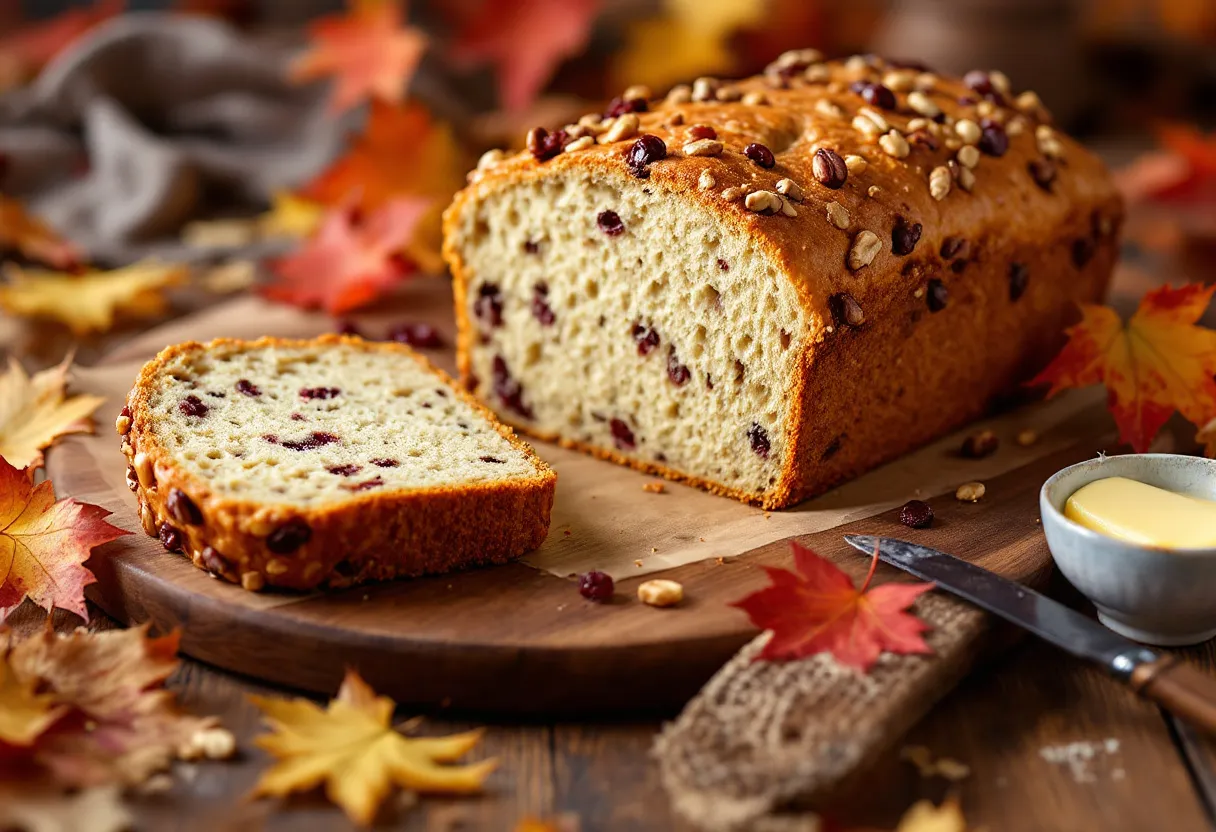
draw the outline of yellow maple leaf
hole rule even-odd
[[[66,712],[67,708],[56,704],[54,695],[46,693],[36,693],[37,678],[20,678],[10,664],[7,656],[0,652],[0,745],[29,747],[54,723]]]
[[[734,60],[727,41],[736,30],[753,26],[765,20],[766,0],[665,0],[663,14],[659,17],[638,21],[629,27],[626,44],[613,61],[613,75],[621,86],[629,84],[646,84],[657,89],[701,75],[726,73],[733,68]]]
[[[163,290],[186,282],[189,269],[185,266],[145,261],[121,268],[107,271],[91,270],[77,276],[60,272],[22,269],[13,265],[8,268],[9,283],[0,287],[0,307],[14,315],[54,319],[70,327],[77,336],[113,327],[117,313],[132,317],[151,317],[163,314],[168,309]]]
[[[0,455],[16,468],[37,467],[43,464],[42,450],[48,447],[60,436],[73,433],[92,433],[91,415],[104,400],[99,396],[81,395],[66,397],[66,381],[71,362],[70,356],[57,366],[37,373],[31,379],[17,361],[10,356],[8,371],[0,375]]]
[[[275,238],[303,238],[313,233],[319,226],[325,210],[325,206],[287,191],[278,191],[273,194],[271,209],[259,216],[258,221],[260,234],[264,237]]]
[[[251,701],[263,712],[273,731],[256,737],[255,743],[279,760],[257,782],[252,796],[285,796],[292,792],[308,790],[324,783],[327,797],[341,807],[355,824],[370,825],[393,784],[418,792],[470,793],[479,791],[498,761],[491,759],[468,765],[440,765],[455,762],[475,746],[482,736],[482,730],[435,738],[405,736],[390,724],[395,705],[391,699],[379,696],[352,670],[348,670],[337,695],[324,710],[310,700],[250,696]]]

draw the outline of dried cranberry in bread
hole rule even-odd
[[[268,585],[305,589],[445,571],[478,564],[506,562],[541,544],[547,534],[556,478],[552,470],[475,400],[406,346],[327,335],[314,340],[263,339],[250,342],[226,339],[168,347],[144,367],[116,424],[129,465],[127,482],[138,498],[143,529],[170,549],[188,555],[196,566],[254,591]]]
[[[445,215],[445,255],[454,273],[461,371],[467,384],[507,420],[532,434],[771,508],[787,506],[914,448],[980,415],[1052,356],[1079,303],[1101,298],[1115,263],[1123,207],[1110,177],[1096,157],[1057,131],[1034,92],[1016,92],[997,71],[952,78],[870,56],[825,63],[813,49],[785,54],[762,75],[735,83],[704,79],[652,101],[646,90],[632,90],[606,119],[594,113],[557,132],[533,131],[522,154],[487,153]]]

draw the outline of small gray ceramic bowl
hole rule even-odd
[[[1056,564],[1068,580],[1095,604],[1101,622],[1113,630],[1140,642],[1168,646],[1198,643],[1216,636],[1216,548],[1168,550],[1126,542],[1092,531],[1063,516],[1066,500],[1081,487],[1097,479],[1119,476],[1199,498],[1216,500],[1216,460],[1173,454],[1133,454],[1098,458],[1066,467],[1047,480],[1040,491],[1040,510],[1045,535]]]

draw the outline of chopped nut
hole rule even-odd
[[[846,292],[842,292],[829,296],[829,308],[836,323],[846,325],[852,328],[858,328],[864,325],[865,321],[864,310],[852,295]]]
[[[823,59],[823,54],[820,50],[812,48],[801,48],[784,51],[771,65],[777,69],[793,66],[820,63]]]
[[[816,63],[808,67],[804,72],[803,76],[806,81],[812,83],[822,83],[828,81],[832,75],[827,65],[820,63]]]
[[[987,100],[982,100],[976,106],[976,110],[979,115],[985,118],[992,118],[997,116],[998,110],[995,104],[991,101]]]
[[[859,114],[852,119],[852,126],[858,131],[869,137],[876,137],[882,135],[883,129],[868,117]]]
[[[999,439],[992,430],[983,430],[967,436],[961,447],[961,452],[964,457],[975,459],[986,457],[995,452],[999,446]]]
[[[1031,115],[1039,115],[1044,109],[1041,99],[1034,91],[1028,90],[1017,96],[1014,102],[1016,107],[1024,113]]]
[[[815,110],[822,115],[833,118],[843,118],[845,115],[844,111],[836,104],[826,99],[821,99],[815,103]]]
[[[260,573],[253,571],[249,571],[241,574],[240,579],[241,585],[245,590],[255,592],[261,590],[264,586],[264,578]]]
[[[907,99],[908,105],[917,113],[928,118],[933,118],[940,114],[940,107],[928,97],[925,93],[918,91],[913,91],[908,94]]]
[[[715,79],[707,77],[700,77],[695,80],[693,84],[691,97],[693,101],[700,102],[708,101],[714,98],[719,82]]]
[[[839,229],[844,230],[848,228],[850,224],[850,215],[846,208],[845,208],[837,202],[834,201],[827,203],[826,208],[827,215],[830,222]]]
[[[723,127],[727,132],[738,133],[744,132],[745,128],[742,123],[735,119],[731,119],[726,121]]]
[[[652,90],[647,85],[630,85],[622,94],[622,98],[627,101],[635,99],[649,100],[653,98]]]
[[[948,136],[945,140],[945,145],[948,150],[952,151],[956,151],[965,146],[960,139],[954,136]]]
[[[272,559],[265,565],[265,572],[272,576],[282,575],[289,571],[289,566],[283,561],[279,559]]]
[[[770,214],[781,210],[782,200],[780,196],[772,192],[764,190],[760,190],[747,195],[745,199],[745,206],[750,210],[757,213]]]
[[[141,505],[139,514],[142,528],[148,536],[154,537],[158,537],[158,525],[154,514],[150,508],[146,505]]]
[[[743,187],[729,187],[722,191],[721,195],[723,199],[733,202],[743,197],[747,194],[747,189]]]
[[[142,487],[147,488],[154,487],[156,483],[151,460],[146,453],[139,452],[135,454],[133,461],[139,483]]]
[[[1007,76],[1002,72],[998,70],[993,70],[988,73],[989,82],[1003,95],[1008,96],[1011,91],[1011,85]]]
[[[955,493],[956,499],[960,501],[971,502],[977,502],[985,496],[986,488],[984,484],[980,482],[968,482],[959,486]]]
[[[596,141],[592,136],[586,135],[576,139],[564,147],[563,152],[568,153],[580,151],[586,149],[595,145]]]
[[[851,154],[844,157],[845,164],[850,174],[855,176],[864,173],[868,164],[865,158],[859,155]]]
[[[870,67],[864,55],[856,54],[849,57],[845,62],[845,69],[851,72],[864,72]]]
[[[739,101],[742,97],[742,91],[737,87],[733,85],[725,85],[718,88],[715,93],[715,97],[718,101],[727,102]]]
[[[798,215],[793,203],[788,199],[782,196],[779,196],[780,204],[780,211],[784,216],[791,217],[795,217]]]
[[[895,92],[907,92],[913,89],[916,76],[914,72],[907,70],[893,70],[884,74],[882,78],[882,84]]]
[[[1041,125],[1036,128],[1035,132],[1037,145],[1040,152],[1044,155],[1050,158],[1062,158],[1064,154],[1062,145],[1051,128],[1046,125]]]
[[[897,131],[893,129],[879,138],[879,146],[889,155],[896,158],[904,158],[908,156],[910,152],[910,146],[904,137]]]
[[[760,106],[768,104],[768,99],[765,93],[761,91],[752,91],[744,94],[741,100],[744,105],[751,106]]]
[[[938,166],[931,171],[929,177],[929,188],[932,198],[938,201],[943,200],[950,192],[952,181],[952,177],[948,168],[943,166]]]
[[[607,143],[613,143],[631,138],[637,134],[640,122],[636,114],[632,113],[627,113],[618,117],[603,135],[601,141]]]
[[[975,182],[975,175],[971,169],[962,166],[958,173],[958,185],[965,191],[970,192],[974,186]]]
[[[925,92],[935,89],[937,81],[937,77],[934,73],[928,72],[923,72],[916,76],[915,85],[916,89]]]
[[[675,581],[663,579],[653,579],[644,582],[638,586],[637,592],[639,600],[648,605],[658,607],[669,607],[678,604],[683,600],[684,594],[682,585]]]
[[[1016,116],[1008,121],[1005,127],[1007,135],[1011,137],[1022,135],[1025,131],[1027,124],[1026,120],[1020,116]]]
[[[980,159],[980,151],[973,145],[967,145],[960,148],[957,153],[957,160],[964,166],[968,168],[974,168],[978,163]]]
[[[1036,443],[1039,437],[1036,431],[1032,429],[1023,429],[1017,433],[1016,438],[1017,444],[1023,447],[1027,447]]]
[[[482,154],[479,158],[476,169],[482,171],[492,168],[507,158],[507,154],[501,149],[491,149]]]
[[[872,121],[881,131],[885,132],[891,128],[885,117],[880,111],[870,107],[863,107],[859,109],[858,114]]]
[[[596,113],[582,115],[578,120],[578,124],[585,129],[593,131],[598,130],[603,119],[601,114]]]
[[[724,146],[722,142],[715,139],[709,139],[707,138],[694,141],[684,145],[683,152],[688,156],[700,157],[705,156],[717,156],[721,154]]]
[[[679,111],[675,111],[670,117],[668,121],[669,126],[679,126],[684,124],[685,118],[683,113]]]
[[[863,230],[856,235],[847,258],[848,267],[854,271],[869,265],[882,248],[882,243],[880,239],[873,231]]]
[[[871,185],[867,190],[867,195],[872,198],[877,196],[881,191],[880,186],[876,185]]]
[[[982,131],[977,123],[969,119],[959,119],[955,125],[955,131],[959,137],[966,144],[973,145],[978,143],[982,135]]]
[[[708,190],[714,188],[717,184],[716,179],[712,173],[707,170],[703,170],[700,174],[698,184],[701,189]]]
[[[127,435],[129,432],[131,427],[132,421],[130,416],[121,413],[116,419],[115,424],[115,428],[118,435],[123,436]]]
[[[642,486],[642,490],[648,493],[661,494],[665,492],[665,486],[663,482],[659,481],[651,481],[646,483]]]
[[[674,87],[669,91],[665,99],[667,104],[676,105],[688,103],[692,100],[692,90],[688,85],[682,84]]]
[[[804,197],[803,190],[797,183],[792,180],[787,178],[783,178],[776,183],[776,189],[778,193],[794,202],[801,202]]]

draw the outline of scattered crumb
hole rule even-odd
[[[706,542],[704,537],[700,537],[699,540],[701,542]]]
[[[724,565],[725,561],[725,557],[717,557],[714,562],[718,565]]]
[[[653,481],[645,483],[642,487],[642,490],[648,493],[659,494],[666,493],[665,484],[660,481]]]
[[[569,536],[572,534],[571,530],[564,530],[564,532],[563,532],[565,536]]]
[[[640,584],[637,590],[638,598],[647,605],[658,607],[668,607],[673,606],[681,602],[684,594],[682,585],[675,581],[663,579],[653,579]]]
[[[640,559],[635,559],[634,563],[636,567],[642,567],[644,562]]]
[[[767,513],[764,514],[764,519],[767,520],[771,519],[771,514]]]
[[[1032,429],[1023,429],[1017,433],[1016,438],[1017,444],[1024,447],[1030,446],[1036,443],[1039,438],[1037,432]]]
[[[557,606],[556,611],[561,612],[565,610],[567,607],[569,605],[564,603]]]
[[[365,593],[362,597],[362,601],[366,602],[370,600],[370,595],[366,594]]]
[[[657,553],[657,548],[653,547],[651,547],[651,552],[653,553]]]

